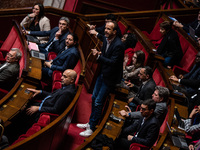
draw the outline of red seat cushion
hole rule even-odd
[[[37,125],[38,125],[42,127],[43,127],[47,126],[50,122],[50,116],[49,115],[41,114],[39,120],[38,118]]]
[[[132,143],[129,149],[130,150],[149,150],[149,147],[146,146],[138,143]]]

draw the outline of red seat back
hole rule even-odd
[[[122,36],[124,33],[125,35],[126,30],[126,26],[120,21],[118,23],[119,28],[120,28]]]
[[[180,63],[180,67],[185,68],[183,69],[190,70],[191,69],[195,59],[197,52],[191,45],[190,47],[188,47],[187,51],[185,53],[182,58],[181,62]]]
[[[81,71],[81,65],[80,60],[79,60],[74,69],[74,71],[76,71],[77,75],[76,82],[75,80],[75,85],[77,85],[80,77]]]
[[[1,49],[11,50],[10,49],[12,48],[15,41],[18,35],[16,30],[13,26],[9,34],[1,47]]]
[[[161,75],[158,69],[156,68],[153,74],[153,78],[156,84],[157,85],[165,87],[165,84]]]
[[[150,40],[155,41],[157,41],[161,39],[162,38],[162,34],[160,32],[160,23],[162,23],[164,21],[161,17],[158,22],[156,24],[154,28],[150,34]]]

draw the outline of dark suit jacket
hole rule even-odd
[[[152,97],[152,95],[155,90],[156,85],[155,81],[151,78],[152,79],[148,79],[150,80],[143,86],[141,90],[137,92],[136,96],[134,97],[133,102],[134,103],[138,105],[140,105],[144,100],[151,99]]]
[[[168,57],[172,57],[171,63],[169,65],[173,66],[174,65],[178,65],[181,60],[183,55],[182,50],[179,39],[178,35],[172,28],[170,31],[166,33],[166,34],[163,38],[157,50],[157,53],[161,55],[165,58]]]
[[[10,90],[15,84],[17,80],[17,79],[19,76],[19,71],[20,67],[18,62],[14,62],[16,63],[10,63],[9,65],[2,69],[0,69],[0,88],[2,88],[6,90]],[[0,68],[2,65],[4,64],[0,64]]]
[[[69,69],[73,69],[76,65],[80,57],[78,49],[76,47],[72,47],[70,48],[65,50],[59,54],[57,56],[53,61],[52,65],[49,71],[52,72],[49,74],[52,74],[54,70],[58,70],[63,72],[64,70]]]
[[[199,64],[195,64],[191,71],[188,74],[184,75],[184,78],[180,80],[180,82],[183,86],[184,84],[185,89],[186,89],[188,94],[192,94],[197,92],[198,86],[198,84],[200,80],[200,62]]]
[[[196,30],[196,28],[198,24],[198,20],[197,19],[193,22],[188,24],[185,24],[184,23],[183,28],[187,33],[189,33],[189,26],[191,26],[195,31],[195,36],[196,34],[199,38],[200,34],[200,25]]]
[[[64,86],[64,89],[59,89],[52,93],[49,93],[44,91],[40,94],[43,96],[51,96],[50,98],[46,99],[41,108],[40,113],[42,112],[46,112],[50,113],[59,114],[63,113],[64,111],[69,105],[73,99],[76,93],[76,89],[74,84],[69,84],[71,85]]]
[[[103,79],[106,85],[109,86],[115,86],[115,84],[120,83],[123,73],[123,68],[124,50],[124,46],[122,43],[120,38],[116,36],[112,42],[111,43],[106,53],[105,51],[107,42],[105,36],[104,36],[100,39],[103,41],[103,45],[101,49],[102,54],[99,57],[97,61],[100,63],[101,67],[101,74],[103,75]],[[98,37],[99,39],[99,34]]]
[[[48,42],[44,44],[40,44],[39,47],[40,51],[45,53],[46,52],[45,48],[53,41],[55,37],[55,33],[59,30],[59,27],[56,27],[51,30],[47,31],[30,31],[30,35],[42,37],[47,36],[49,36],[49,40]],[[65,44],[65,40],[67,36],[69,33],[68,29],[66,32],[59,37],[59,40],[53,42],[49,48],[48,51],[49,52],[53,51],[54,52],[58,53],[63,50],[64,50],[66,45]]]
[[[134,122],[133,124],[128,127],[124,128],[124,129],[121,134],[122,134],[123,137],[127,137],[129,135],[134,135],[137,131],[138,133],[137,137],[133,137],[130,143],[137,143],[151,147],[155,143],[157,139],[159,134],[160,126],[159,122],[153,114],[152,116],[147,119],[141,127],[141,125],[143,118],[140,118],[138,122]]]

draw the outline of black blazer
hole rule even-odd
[[[138,120],[140,121],[135,122],[131,125],[124,129],[122,132],[123,137],[130,135],[135,135],[136,132],[138,132],[138,133],[137,137],[133,137],[131,141],[131,143],[137,143],[150,147],[152,147],[154,143],[155,143],[157,139],[159,134],[160,126],[158,119],[156,118],[154,114],[146,120],[142,126],[141,127],[142,120],[143,122],[143,117]]]
[[[51,97],[45,100],[41,108],[40,113],[42,112],[46,112],[50,113],[59,114],[63,113],[64,111],[69,105],[73,99],[76,93],[76,89],[74,84],[69,84],[71,85],[64,86],[64,90],[63,88],[59,89],[52,93],[53,94],[44,91],[40,94],[43,96],[48,96],[50,95]]]
[[[134,97],[133,102],[137,104],[137,105],[141,104],[144,100],[151,99],[152,97],[152,95],[155,89],[156,85],[155,81],[151,78],[152,79],[148,79],[150,80],[143,86],[141,90],[137,92],[136,97]]]
[[[123,73],[123,68],[124,50],[124,46],[121,41],[121,40],[117,35],[111,43],[107,51],[108,52],[105,52],[107,43],[106,38],[104,35],[102,38],[98,35],[98,39],[100,37],[103,42],[103,45],[101,49],[102,54],[101,54],[97,60],[98,64],[99,62],[101,66],[101,73],[103,76],[104,81],[107,86],[115,86],[115,84],[120,83]]]

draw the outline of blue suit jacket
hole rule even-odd
[[[105,52],[107,43],[106,38],[104,35],[101,40],[103,41],[103,46],[101,50],[102,53],[99,57],[97,61],[100,63],[101,67],[101,74],[103,75],[103,79],[106,85],[109,86],[115,86],[115,84],[120,83],[123,73],[123,68],[124,50],[124,46],[121,41],[121,40],[117,35],[115,38],[111,43],[107,51],[108,52]],[[99,39],[99,34],[98,37]]]
[[[48,42],[44,44],[40,44],[39,47],[40,51],[45,53],[48,52],[44,49],[54,40],[56,32],[59,30],[59,27],[56,27],[51,30],[47,31],[30,31],[30,35],[42,37],[47,36],[49,36],[49,40]],[[69,33],[68,29],[67,32],[66,32],[59,37],[59,40],[53,42],[49,48],[48,51],[49,52],[53,51],[54,52],[58,53],[63,50],[64,50],[66,45],[65,44],[65,40],[67,36]]]
[[[66,49],[62,52],[58,54],[56,58],[54,59],[52,64],[54,65],[51,66],[51,70],[56,70],[63,71],[67,69],[73,69],[76,65],[80,57],[80,56],[79,52],[77,48],[73,46],[73,47]]]

